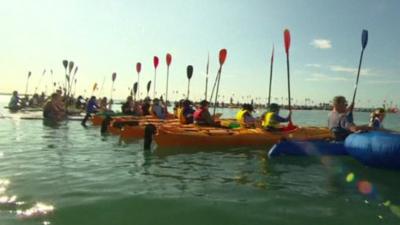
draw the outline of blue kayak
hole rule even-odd
[[[349,154],[358,160],[362,163],[369,166],[383,168],[396,169],[400,169],[400,133],[377,131],[373,131],[364,133],[352,134],[347,137],[344,144],[346,149]]]
[[[274,157],[286,155],[303,156],[308,156],[331,155],[346,155],[347,153],[344,146],[344,142],[331,142],[319,140],[320,141],[283,141],[279,143],[274,145],[270,150],[268,154],[269,158]]]
[[[355,133],[348,136],[344,142],[312,141],[283,141],[273,146],[269,151],[268,155],[270,158],[285,155],[304,156],[308,156],[312,155],[316,156],[321,155],[350,155],[365,165],[379,168],[400,169],[400,133],[377,131],[370,131],[372,132],[359,133]]]

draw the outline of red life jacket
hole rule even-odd
[[[196,110],[193,115],[194,120],[197,121],[201,120],[202,114],[204,111],[204,109],[202,108],[200,108]]]

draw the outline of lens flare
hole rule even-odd
[[[368,195],[372,193],[373,189],[373,187],[371,183],[367,181],[359,181],[357,184],[357,185],[359,192],[365,195]]]
[[[352,173],[349,173],[346,177],[346,181],[349,183],[353,182],[355,177],[354,173],[350,172]]]

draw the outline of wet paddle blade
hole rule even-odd
[[[362,33],[362,49],[365,49],[366,45],[367,47],[368,37],[368,32],[367,30],[363,30]]]
[[[219,53],[219,62],[221,66],[223,65],[226,59],[227,55],[227,50],[225,49],[221,49]]]
[[[69,69],[68,67],[69,71],[69,74],[71,74],[71,72],[74,66],[74,62],[72,61],[70,61],[69,64]]]
[[[169,52],[168,54],[167,52],[166,59],[167,66],[171,66],[170,65],[172,61],[172,56]]]
[[[68,61],[67,60],[63,60],[62,63],[65,69],[66,70],[68,66]]]
[[[136,70],[138,74],[141,72],[141,64],[139,61],[136,65]]]
[[[187,68],[187,78],[190,80],[192,78],[193,72],[193,66],[192,65],[188,65]]]
[[[153,61],[154,68],[157,69],[159,62],[159,58],[156,56],[154,56]]]
[[[151,81],[150,80],[147,84],[147,92],[151,91],[150,90],[151,85]]]
[[[32,73],[31,72],[30,70],[28,73],[28,79],[29,79]]]
[[[117,75],[115,71],[113,74],[112,72],[112,81],[114,82],[116,78]]]
[[[284,38],[285,50],[286,54],[289,54],[289,50],[291,41],[290,31],[287,29],[285,29],[284,32]]]

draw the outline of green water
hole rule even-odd
[[[400,186],[399,172],[364,167],[350,157],[286,157],[272,160],[266,159],[266,149],[251,149],[247,148],[225,149],[218,151],[198,151],[154,150],[148,153],[142,150],[143,140],[128,144],[120,143],[117,136],[101,136],[98,128],[90,127],[84,130],[78,122],[71,121],[64,123],[57,127],[48,126],[40,120],[20,120],[18,115],[10,115],[3,107],[8,99],[0,97],[0,111],[6,118],[0,118],[0,180],[0,200],[6,196],[16,196],[14,201],[7,203],[0,203],[0,225],[17,224],[94,224],[114,224],[118,225],[131,224],[165,224],[182,225],[193,224],[204,225],[213,224],[246,225],[269,224],[305,225],[320,224],[334,225],[341,224],[400,224],[400,218],[395,206],[400,204],[400,198],[398,190]],[[315,111],[295,111],[295,121],[300,124],[318,125],[326,123],[327,112]],[[43,215],[21,217],[17,212],[33,207],[38,201],[55,208]],[[389,115],[385,122],[385,127],[400,130],[400,115]],[[373,185],[373,193],[366,195],[358,190],[356,183],[364,180]],[[367,121],[368,113],[357,113],[356,117],[360,121]],[[355,174],[355,181],[346,182],[346,176],[351,172]],[[388,200],[392,201],[391,207],[382,205]],[[227,116],[234,113],[226,110]],[[4,178],[10,183],[5,184]]]

